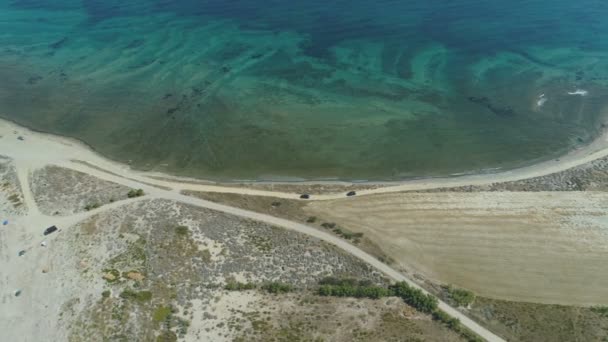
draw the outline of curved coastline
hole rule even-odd
[[[238,186],[243,185],[334,185],[347,186],[351,185],[372,186],[377,187],[363,190],[359,194],[368,194],[441,188],[446,187],[473,185],[483,185],[508,181],[514,181],[542,176],[566,170],[600,158],[608,156],[608,130],[604,126],[598,136],[590,143],[570,151],[557,158],[553,157],[524,166],[497,172],[479,172],[470,174],[439,177],[424,177],[394,181],[354,181],[332,180],[278,181],[219,181],[182,176],[161,172],[137,170],[127,164],[119,162],[101,154],[88,144],[75,138],[63,136],[32,129],[0,115],[0,127],[5,125],[5,134],[11,131],[17,131],[24,135],[33,135],[43,140],[58,142],[67,146],[75,147],[84,162],[103,168],[97,162],[110,166],[115,170],[122,170],[142,177],[161,186],[166,183],[180,189],[182,185],[196,185],[205,191],[264,195],[268,196],[272,194],[293,197],[292,193],[282,193],[278,191],[247,190]],[[331,199],[339,195],[333,194],[315,196],[315,199]]]

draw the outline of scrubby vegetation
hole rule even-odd
[[[307,218],[306,222],[309,223],[315,223],[317,219],[317,217],[315,216],[311,216]]]
[[[128,198],[133,198],[140,197],[145,195],[144,191],[141,189],[136,189],[138,190],[133,189],[129,191],[127,195]]]
[[[400,297],[406,303],[419,311],[432,315],[433,319],[442,323],[459,334],[468,341],[473,342],[484,341],[475,334],[460,324],[459,320],[450,316],[438,308],[438,302],[437,298],[430,294],[426,294],[419,289],[414,288],[410,286],[405,282],[398,282],[387,287],[378,286],[366,281],[358,281],[354,279],[340,279],[331,277],[321,280],[317,293],[321,296],[366,298],[377,299],[392,296]],[[468,291],[461,290],[454,292],[459,300],[465,301],[471,299]]]
[[[184,236],[189,234],[189,228],[186,226],[179,226],[175,228],[175,230],[176,234]]]
[[[591,308],[591,311],[600,315],[604,317],[608,318],[608,306],[596,306]]]
[[[154,311],[153,318],[154,321],[159,323],[165,321],[172,313],[172,308],[167,306],[160,306]]]
[[[93,210],[97,208],[101,207],[101,204],[96,202],[94,203],[88,204],[83,208],[87,211]]]
[[[148,301],[152,299],[152,293],[149,291],[141,291],[139,292],[128,289],[125,289],[119,296],[124,299],[127,300],[135,300],[139,302],[144,302]]]
[[[475,295],[473,292],[463,289],[455,288],[450,285],[446,286],[442,286],[443,290],[445,291],[445,295],[448,301],[452,302],[459,306],[466,307],[473,303],[475,299]]]
[[[405,282],[399,282],[389,287],[394,295],[401,298],[408,304],[420,311],[426,313],[430,313],[434,312],[437,308],[438,302],[437,298],[429,294],[424,294],[421,290],[414,288],[410,286]]]
[[[263,284],[262,289],[269,293],[276,294],[286,293],[290,292],[294,289],[291,285],[278,282],[270,282],[272,283]]]
[[[322,296],[347,297],[364,298],[378,299],[384,297],[391,296],[393,292],[389,289],[371,284],[366,281],[358,281],[354,279],[339,279],[329,277],[331,278],[326,278],[320,281],[320,286],[317,291],[318,294]]]
[[[240,291],[256,289],[257,285],[253,283],[243,283],[239,282],[231,281],[227,283],[228,284],[224,287],[226,290],[233,291]]]

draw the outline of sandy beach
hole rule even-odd
[[[196,180],[152,172],[143,172],[131,169],[128,165],[117,163],[101,156],[87,146],[76,140],[33,131],[5,120],[0,120],[0,134],[3,138],[0,142],[1,153],[11,157],[28,156],[28,158],[19,161],[30,166],[51,164],[58,165],[69,163],[73,169],[91,170],[91,166],[116,174],[152,185],[168,188],[178,191],[184,190],[229,193],[293,199],[299,198],[300,193],[292,192],[260,190],[249,186],[216,185],[213,181]],[[495,183],[515,181],[543,176],[559,172],[608,156],[608,132],[605,132],[590,144],[574,150],[559,158],[520,168],[496,173],[488,173],[453,177],[406,180],[401,182],[363,183],[375,187],[357,191],[358,196],[365,195],[476,185],[486,185]],[[344,197],[344,192],[333,193],[329,192],[316,195],[311,200],[330,200]],[[356,186],[361,184],[341,182],[320,182],[323,184],[345,186]],[[279,189],[281,184],[294,185],[294,183],[284,183],[275,183]],[[301,184],[305,188],[314,183],[306,182]],[[79,166],[74,161],[82,162]],[[23,137],[23,141],[16,138]]]

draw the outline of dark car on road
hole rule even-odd
[[[346,196],[351,197],[351,196],[355,196],[356,194],[356,192],[355,191],[351,191],[347,193]]]
[[[59,229],[55,226],[50,226],[52,227],[47,228],[44,232],[43,234],[45,235],[49,235],[49,234],[53,233]]]
[[[307,194],[303,194],[299,197],[302,199],[309,199],[310,197],[311,196]]]

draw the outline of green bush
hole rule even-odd
[[[171,307],[163,306],[158,306],[153,315],[153,320],[156,322],[160,322],[164,321],[171,315],[172,311]]]
[[[607,317],[608,319],[608,306],[596,306],[591,308],[591,311],[596,313],[604,317]]]
[[[431,295],[423,293],[420,289],[417,289],[410,286],[405,282],[399,282],[395,284],[390,286],[390,288],[396,296],[401,297],[406,303],[420,311],[427,313],[432,313],[437,309],[438,303],[438,299]]]
[[[101,204],[97,203],[91,203],[93,204],[88,204],[83,208],[87,211],[93,210],[97,208],[101,207]]]
[[[320,286],[317,291],[318,294],[322,296],[368,298],[377,299],[393,295],[392,290],[382,287],[373,285],[370,281],[363,280],[361,281],[351,278],[342,278],[328,277],[323,279],[319,282]]]
[[[443,323],[451,329],[455,329],[459,327],[460,321],[456,318],[450,316],[446,313],[440,309],[436,309],[432,314],[433,318],[434,319]]]
[[[457,305],[465,307],[471,304],[475,299],[475,295],[473,292],[466,290],[452,287],[451,285],[443,287],[447,294],[448,298],[457,304]]]
[[[273,282],[265,284],[261,288],[269,293],[276,294],[292,292],[293,288],[291,285],[277,282]]]
[[[171,331],[164,331],[157,337],[156,342],[176,342],[178,339],[175,333]]]
[[[149,291],[143,291],[137,292],[129,289],[125,289],[119,296],[123,299],[128,300],[135,300],[141,302],[149,301],[152,297],[152,293]]]
[[[316,216],[311,216],[305,221],[308,223],[312,223],[316,222],[317,218]]]
[[[255,289],[256,285],[253,283],[243,283],[231,281],[230,283],[229,281],[225,287],[226,290],[233,291],[239,291]]]
[[[110,290],[106,290],[102,292],[102,296],[103,298],[107,298],[111,295],[111,291]]]
[[[141,189],[136,189],[138,190],[132,189],[127,193],[128,198],[132,198],[139,197],[145,195],[144,191]]]
[[[177,234],[183,236],[188,235],[189,231],[189,228],[186,226],[179,226],[175,228],[176,235]]]

